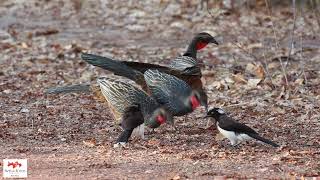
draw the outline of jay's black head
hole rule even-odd
[[[209,110],[206,116],[207,117],[211,117],[218,121],[220,120],[220,117],[225,115],[224,109],[223,111],[221,108],[214,108],[210,110]]]

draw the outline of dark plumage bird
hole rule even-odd
[[[197,60],[197,51],[202,49],[208,45],[210,43],[212,43],[218,45],[218,42],[209,34],[205,32],[202,32],[193,37],[193,38],[189,44],[187,49],[185,53],[183,55],[172,60],[169,66],[173,69],[178,70],[183,73],[187,75],[192,75],[201,76],[201,70],[200,65]]]
[[[159,103],[167,107],[168,111],[169,111],[175,116],[180,116],[185,115],[191,112],[198,107],[201,103],[201,93],[196,90],[192,90],[192,88],[184,81],[172,75],[167,74],[162,72],[156,69],[151,69],[147,71],[143,74],[139,71],[137,71],[128,67],[119,61],[108,59],[110,60],[105,60],[103,64],[110,70],[117,75],[124,76],[134,81],[143,87],[143,89],[156,99]],[[105,57],[98,57],[95,55],[88,55],[91,58],[100,59]],[[190,104],[185,104],[187,102]],[[86,56],[87,54],[83,54]],[[192,102],[191,104],[188,102]]]
[[[169,112],[152,97],[148,96],[145,92],[127,83],[117,80],[109,78],[98,78],[98,84],[100,85],[101,91],[107,102],[116,121],[120,123],[124,131],[122,132],[117,140],[117,144],[123,144],[127,143],[134,129],[144,123],[147,126],[151,128],[157,128],[162,124],[166,122],[173,124],[172,116]]]
[[[219,108],[214,108],[208,111],[206,118],[207,117],[211,117],[215,119],[216,120],[216,124],[218,129],[221,134],[230,140],[231,144],[231,145],[235,146],[241,142],[242,141],[250,140],[255,139],[259,141],[261,141],[267,144],[271,145],[275,147],[279,147],[277,144],[269,140],[262,137],[255,131],[249,127],[234,120],[231,117],[227,116],[223,110]]]
[[[153,70],[149,69],[144,73],[144,77],[147,85],[152,93],[152,95],[159,103],[163,105],[175,116],[182,116],[192,112],[194,110],[200,105],[200,95],[198,91],[192,89],[187,83],[180,79],[174,76],[161,72],[157,70]]]
[[[203,87],[201,79],[202,75],[200,65],[196,59],[197,51],[203,48],[210,43],[219,44],[210,34],[202,32],[198,34],[193,38],[186,51],[183,55],[172,60],[168,67],[154,64],[137,62],[123,61],[114,60],[110,58],[89,54],[83,53],[81,56],[82,59],[91,64],[113,72],[114,74],[128,78],[134,81],[141,86],[144,90],[149,92],[148,88],[143,77],[143,73],[149,69],[156,69],[160,71],[168,74],[173,75],[183,80],[188,83],[191,88],[199,92],[201,105],[205,106],[206,110],[208,105],[208,100],[206,92]]]

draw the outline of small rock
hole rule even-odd
[[[25,113],[29,113],[30,111],[30,110],[26,108],[22,108],[20,111],[20,112]]]
[[[178,180],[182,178],[178,175],[176,175],[171,179],[174,180]]]
[[[7,89],[3,91],[5,94],[10,94],[12,91],[9,89]]]
[[[136,32],[142,32],[146,31],[146,28],[144,26],[138,25],[134,24],[136,25],[128,25],[127,28],[128,30]]]
[[[144,172],[148,174],[154,172],[151,170],[147,170]]]
[[[146,15],[147,14],[143,11],[139,10],[135,10],[128,16],[133,17],[145,17]]]

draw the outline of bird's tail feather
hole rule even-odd
[[[91,54],[86,53],[82,53],[81,56],[82,59],[92,65],[95,66],[105,69],[112,72],[116,75],[122,76],[132,80],[135,81],[140,77],[143,77],[143,74],[129,67],[120,61],[109,58]]]
[[[54,87],[47,89],[45,93],[48,94],[58,94],[63,93],[80,92],[91,92],[91,89],[90,84],[77,84],[79,85],[74,85],[59,87]]]
[[[266,139],[262,137],[257,134],[250,134],[249,136],[255,139],[271,145],[274,147],[278,147],[280,146],[270,140]]]

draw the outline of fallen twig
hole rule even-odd
[[[274,35],[276,48],[279,49],[279,46],[278,37],[276,33],[275,27],[273,22],[271,18],[271,21],[273,32]],[[287,86],[289,85],[286,71],[285,66],[284,66],[282,61],[280,58],[279,60],[283,74],[284,74],[286,85]],[[265,0],[265,3],[268,10],[269,16],[272,17],[271,9],[269,5],[268,0]]]

